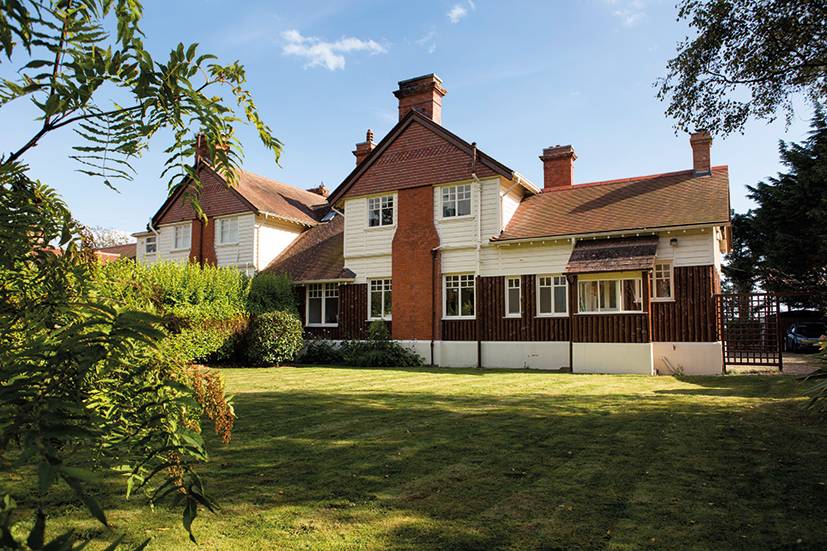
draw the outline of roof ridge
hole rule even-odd
[[[574,184],[570,186],[548,189],[543,189],[542,194],[554,192],[569,191],[581,188],[617,184],[625,184],[651,180],[663,177],[675,176],[685,174],[692,174],[695,172],[691,169],[667,172],[636,176],[609,180],[596,181]],[[720,170],[728,170],[728,165],[717,165],[711,167],[711,171]]]

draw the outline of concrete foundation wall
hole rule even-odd
[[[664,375],[674,374],[667,363],[671,364],[672,368],[686,375],[722,375],[722,342],[652,342],[654,365],[657,374]]]

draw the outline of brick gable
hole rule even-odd
[[[472,163],[471,155],[424,125],[414,120],[380,155],[355,182],[347,192],[346,196],[357,196],[468,179],[471,177]],[[490,168],[478,162],[476,168],[477,175],[481,178],[496,174]]]
[[[209,218],[231,214],[255,211],[256,210],[234,190],[228,188],[222,179],[211,170],[202,167],[200,175],[203,187],[200,198],[200,204]],[[167,224],[189,220],[194,220],[196,216],[187,196],[190,189],[186,189],[178,194],[154,224],[158,225]]]

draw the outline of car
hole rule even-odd
[[[827,324],[820,322],[807,321],[809,322],[798,322],[793,324],[789,327],[785,336],[785,348],[787,351],[796,352],[807,350],[818,350],[821,340],[827,339]]]

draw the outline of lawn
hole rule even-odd
[[[827,544],[824,520],[827,515],[827,430],[824,423],[802,413],[798,384],[792,377],[733,376],[710,378],[569,375],[532,372],[429,369],[393,370],[329,368],[225,369],[229,389],[234,395],[238,420],[232,443],[224,448],[213,438],[211,463],[205,471],[210,490],[222,505],[220,514],[199,516],[194,529],[204,549],[367,549],[398,548],[483,549],[498,548],[590,549],[685,548],[824,548]],[[133,543],[152,535],[151,549],[191,549],[176,514],[165,510],[149,511],[137,501],[111,497],[107,503],[116,532],[126,532]],[[70,523],[94,533],[100,532],[73,504],[66,503],[56,524]]]

